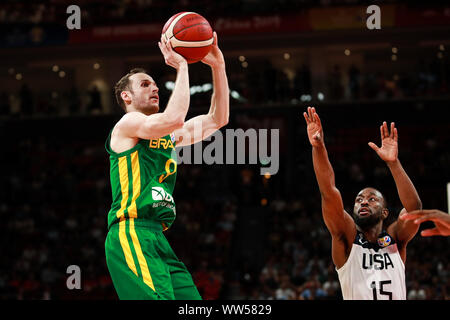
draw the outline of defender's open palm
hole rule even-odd
[[[307,124],[307,132],[309,140],[312,146],[315,147],[322,145],[324,140],[323,139],[323,131],[320,119],[317,113],[316,112],[314,107],[308,107],[307,112],[304,112],[303,114]]]
[[[379,157],[386,162],[393,162],[397,160],[398,156],[398,133],[396,128],[394,122],[391,123],[390,133],[386,122],[382,122],[384,123],[380,126],[381,140],[381,147],[378,147],[375,143],[369,142],[368,145],[374,150],[375,150]]]
[[[421,231],[421,236],[450,236],[450,214],[436,209],[431,210],[417,210],[409,212],[406,212],[399,217],[403,220],[414,220],[415,224],[420,224],[427,221],[431,221],[435,223],[435,227]]]

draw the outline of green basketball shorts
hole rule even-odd
[[[201,300],[201,297],[186,267],[176,256],[163,233],[163,228],[161,224],[153,221],[143,220],[136,220],[131,218],[122,220],[112,226],[108,232],[105,244],[106,262],[116,291],[120,300]]]

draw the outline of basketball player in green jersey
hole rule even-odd
[[[164,111],[159,113],[158,87],[152,78],[142,69],[133,69],[117,83],[115,88],[117,101],[125,111],[125,115],[119,120],[111,131],[106,142],[106,148],[110,156],[110,177],[113,201],[108,216],[108,232],[105,244],[106,262],[116,291],[120,299],[189,300],[202,299],[186,267],[176,256],[162,232],[169,228],[175,219],[176,213],[175,204],[172,194],[175,184],[177,168],[175,146],[185,146],[204,139],[229,122],[229,91],[224,58],[217,44],[217,36],[214,32],[214,43],[210,53],[201,61],[212,68],[213,91],[209,113],[185,121],[190,101],[190,93],[187,61],[173,50],[170,44],[162,37],[158,44],[167,65],[176,69],[177,75],[173,92]]]

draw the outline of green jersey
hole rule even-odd
[[[134,217],[135,223],[143,225],[156,222],[161,224],[164,230],[168,229],[175,219],[176,215],[175,203],[172,195],[176,180],[177,167],[174,135],[168,135],[159,139],[147,140],[141,139],[132,149],[119,153],[114,152],[110,147],[111,131],[106,141],[105,147],[110,156],[110,180],[112,191],[112,204],[108,216],[108,230],[115,223]]]

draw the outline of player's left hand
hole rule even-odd
[[[217,34],[214,30],[213,35],[214,38],[212,46],[210,52],[200,61],[208,65],[213,68],[223,66],[225,66],[225,61],[222,53],[218,46],[218,39]]]
[[[386,122],[382,122],[384,123],[380,126],[381,139],[382,143],[381,147],[379,147],[372,142],[367,143],[377,153],[380,158],[386,162],[395,162],[398,158],[398,133],[394,123],[395,122],[391,122],[391,127],[389,132]]]

